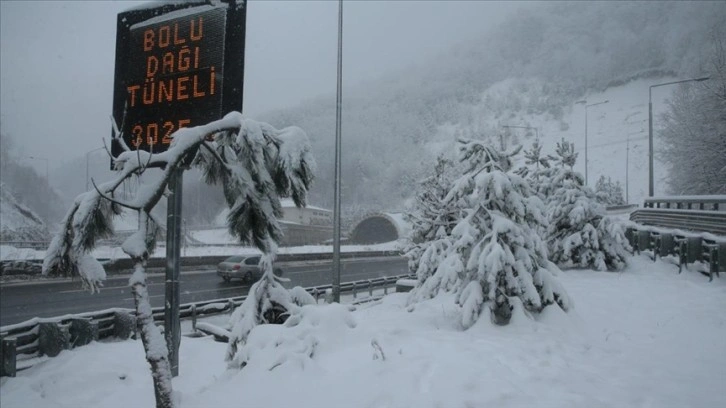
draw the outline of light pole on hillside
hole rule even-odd
[[[88,191],[89,189],[89,159],[90,153],[103,149],[104,149],[104,147],[100,147],[87,152],[86,152],[85,156],[86,160],[86,165],[85,190]]]
[[[654,156],[653,133],[653,123],[652,100],[652,88],[688,82],[701,82],[710,79],[710,77],[702,77],[700,78],[694,78],[658,84],[652,85],[649,86],[649,118],[648,116],[649,138],[649,197],[654,197]]]
[[[609,100],[604,101],[590,104],[587,104],[587,100],[583,100],[575,103],[585,103],[585,185],[588,186],[588,108],[594,106],[604,104],[609,102]]]

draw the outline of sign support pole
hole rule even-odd
[[[333,272],[332,293],[334,302],[340,303],[340,281],[341,267],[340,263],[341,211],[341,138],[342,129],[341,127],[342,97],[342,50],[343,0],[339,0],[338,33],[337,87],[336,108],[335,161],[334,207],[334,224],[333,247]]]
[[[169,361],[173,378],[179,375],[179,367],[180,325],[179,309],[180,295],[179,287],[180,267],[180,251],[182,204],[183,169],[175,169],[171,175],[169,185],[171,193],[167,199],[166,267],[165,282],[165,298],[164,321],[165,337],[169,355]]]

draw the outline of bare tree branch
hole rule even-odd
[[[92,177],[91,180],[92,184],[99,195],[103,198],[109,201],[114,204],[118,205],[122,207],[137,211],[141,211],[143,209],[140,207],[133,206],[127,203],[124,203],[108,196],[101,192],[99,188],[97,186]]]

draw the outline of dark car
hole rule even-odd
[[[247,282],[252,282],[258,280],[262,275],[262,271],[259,265],[261,257],[257,254],[252,256],[233,256],[226,259],[217,265],[217,275],[222,277],[225,282],[229,282],[233,279],[241,279]],[[272,272],[277,276],[282,276],[282,270],[276,267]]]

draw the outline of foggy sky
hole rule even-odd
[[[120,1],[1,1],[0,7],[0,128],[27,154],[50,159],[51,169],[63,162],[82,158],[85,152],[102,146],[101,138],[109,138],[117,13],[144,2]],[[335,92],[337,37],[337,1],[253,1],[248,4],[244,113],[253,116],[274,109],[293,106],[308,98]],[[348,87],[432,58],[449,47],[486,30],[521,3],[506,3],[463,1],[349,1],[344,3],[344,87]],[[38,169],[45,169],[42,161],[28,161]]]

